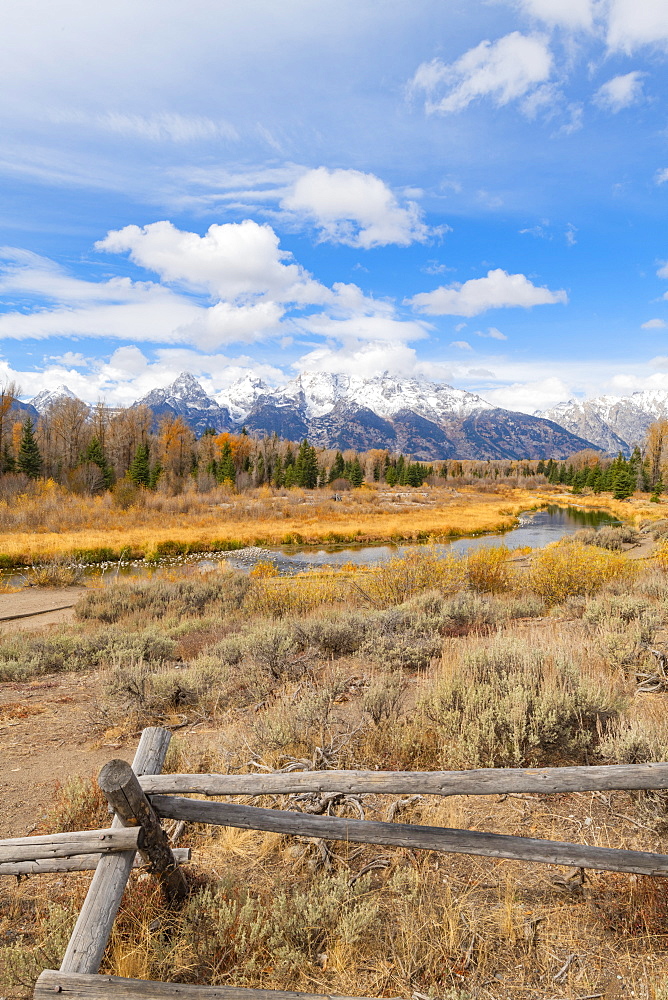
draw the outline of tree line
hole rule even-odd
[[[445,460],[423,463],[403,454],[377,448],[361,452],[317,447],[305,439],[300,443],[280,438],[275,434],[262,437],[207,430],[198,438],[182,417],[167,413],[156,422],[156,415],[146,406],[113,409],[100,405],[90,407],[78,399],[56,400],[36,421],[24,417],[15,405],[19,392],[15,384],[0,386],[0,475],[20,475],[29,479],[50,478],[76,493],[93,494],[127,485],[176,494],[194,486],[202,493],[222,484],[242,491],[257,486],[348,489],[370,482],[395,486],[420,487],[426,482],[456,485],[488,484],[533,487],[549,484],[570,486],[574,493],[611,491],[616,498],[626,498],[636,491],[650,492],[657,500],[664,488],[664,471],[668,466],[668,421],[658,421],[649,428],[643,449],[637,447],[628,459],[620,453],[614,458],[589,449],[564,460]]]

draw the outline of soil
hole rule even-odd
[[[45,624],[59,624],[72,620],[74,605],[85,591],[86,587],[69,587],[65,588],[41,589],[33,588],[23,589],[14,593],[0,594],[0,628],[4,631],[25,627],[32,628]]]
[[[7,682],[0,686],[0,838],[29,835],[41,822],[52,803],[57,786],[73,775],[86,776],[97,773],[108,760],[118,757],[131,761],[138,739],[125,743],[105,741],[104,728],[95,716],[98,682],[95,675],[66,673],[43,676],[30,682],[17,683]]]

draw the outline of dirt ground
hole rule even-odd
[[[104,729],[96,718],[97,681],[94,675],[65,673],[44,676],[30,682],[20,683],[7,682],[0,685],[0,838],[28,835],[40,822],[51,805],[57,785],[74,775],[85,776],[97,773],[104,763],[115,757],[131,760],[139,737],[128,744],[104,742]]]

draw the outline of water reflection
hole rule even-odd
[[[598,528],[602,526],[620,524],[619,520],[602,511],[550,505],[537,512],[522,514],[518,526],[505,532],[456,539],[436,546],[442,552],[461,554],[480,548],[503,545],[509,548],[540,548],[565,536],[586,527]],[[280,552],[307,567],[311,565],[341,565],[347,563],[368,565],[383,561],[407,550],[414,545],[381,545],[349,546],[331,546],[320,548],[281,547]]]

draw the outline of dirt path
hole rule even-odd
[[[104,730],[96,716],[99,682],[95,674],[67,674],[46,675],[31,682],[0,684],[0,837],[27,835],[51,806],[57,782],[63,783],[72,775],[86,776],[97,773],[105,762],[115,757],[131,760],[138,738],[124,743],[104,743]]]
[[[43,589],[29,588],[14,593],[0,594],[0,630],[12,629],[18,627],[36,627],[43,624],[56,624],[71,620],[73,616],[73,606],[87,589],[83,587],[70,587],[66,588]]]

